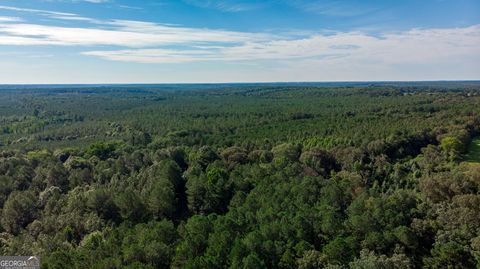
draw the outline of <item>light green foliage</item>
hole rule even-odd
[[[377,255],[374,253],[366,250],[362,250],[359,257],[349,264],[349,269],[407,269],[414,268],[407,256],[403,254],[393,254],[392,257],[388,257],[385,255]]]
[[[87,150],[87,154],[91,156],[95,156],[101,159],[102,160],[104,160],[112,156],[112,155],[115,150],[116,144],[114,143],[97,142],[95,143],[90,145],[88,149]]]
[[[462,143],[458,138],[450,136],[449,136],[442,139],[441,142],[440,146],[449,157],[449,158],[453,160],[458,159],[465,146]]]

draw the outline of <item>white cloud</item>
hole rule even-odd
[[[101,23],[101,21],[86,17],[79,16],[73,15],[69,16],[61,15],[50,15],[49,17],[54,19],[70,21],[81,21],[95,23]]]
[[[220,30],[190,28],[135,21],[113,20],[111,21],[105,21],[97,28],[64,27],[56,26],[22,23],[0,23],[0,45],[59,45],[82,46],[104,45],[128,47],[147,47],[177,44],[185,44],[190,45],[194,44],[227,43],[241,43],[251,41],[267,40],[271,37],[264,34],[248,33]],[[87,20],[87,18],[73,16],[66,19]],[[62,18],[56,15],[53,18]]]
[[[79,16],[73,13],[62,12],[47,10],[37,9],[23,8],[8,6],[0,6],[0,10],[4,10],[28,13],[34,13],[38,15],[45,16],[53,19],[64,20],[77,21],[81,21],[95,23],[100,24],[104,22],[91,18]],[[23,21],[19,18],[15,17],[2,17],[5,18],[17,19],[15,20],[9,20],[12,21]],[[8,20],[1,20],[0,18],[0,22],[4,22]]]
[[[323,35],[314,35],[307,38],[291,40],[279,39],[268,41],[246,41],[239,45],[211,46],[195,46],[187,50],[175,49],[147,49],[125,50],[91,51],[83,53],[87,55],[101,57],[108,60],[147,63],[195,62],[212,61],[244,61],[267,60],[297,61],[313,60],[319,62],[334,64],[378,64],[382,65],[409,64],[430,64],[449,60],[460,57],[480,58],[480,24],[471,27],[446,29],[414,29],[409,31],[394,33],[386,33],[376,37],[360,32],[339,32],[335,34]]]
[[[96,57],[110,61],[161,64],[182,63],[218,63],[222,66],[228,63],[238,64],[253,63],[268,66],[265,70],[257,69],[251,75],[253,80],[265,80],[273,74],[287,80],[311,80],[322,76],[331,80],[340,79],[345,75],[353,79],[359,79],[378,74],[378,78],[389,79],[400,79],[390,74],[402,72],[412,78],[421,73],[440,78],[437,74],[454,74],[457,78],[478,77],[480,66],[480,25],[459,28],[419,29],[397,32],[385,32],[374,35],[360,31],[338,32],[306,32],[301,35],[288,33],[270,34],[187,27],[176,25],[124,20],[99,20],[81,16],[71,13],[0,6],[0,9],[27,12],[32,12],[58,20],[83,22],[86,26],[70,27],[28,23],[14,17],[0,17],[0,45],[35,46],[71,46],[82,48],[82,54],[91,57]],[[91,49],[92,45],[108,47]]]
[[[3,22],[19,22],[23,20],[17,17],[10,17],[0,16],[0,23]]]
[[[37,9],[22,8],[7,6],[0,6],[0,9],[12,11],[23,12],[35,13],[47,15],[51,15],[68,16],[75,16],[75,14],[71,13],[60,12],[54,11],[45,10]]]
[[[54,45],[77,46],[92,46],[97,45],[131,47],[149,47],[188,43],[207,44],[212,43],[241,43],[253,40],[266,40],[272,37],[264,34],[208,29],[201,29],[182,27],[170,24],[160,24],[148,22],[121,20],[101,20],[80,16],[76,14],[46,10],[22,8],[7,6],[0,6],[0,9],[22,12],[34,13],[58,20],[84,22],[94,24],[90,27],[69,27],[24,23],[17,23],[22,20],[9,17],[0,17],[0,45]],[[89,0],[98,3],[107,1],[99,0]]]
[[[224,60],[216,56],[214,52],[205,50],[184,50],[162,49],[142,49],[140,50],[129,50],[107,51],[94,51],[84,52],[83,55],[95,56],[114,61],[134,62],[147,63],[179,63],[199,61]]]
[[[119,8],[134,10],[142,10],[145,8],[135,6],[123,5],[118,5]]]
[[[462,28],[428,29],[413,29],[409,31],[381,34],[373,36],[363,32],[345,32],[311,33],[304,37],[288,35],[278,35],[209,29],[190,28],[181,26],[138,21],[116,20],[98,20],[70,13],[42,10],[0,6],[3,9],[40,13],[54,19],[84,21],[92,24],[96,27],[66,27],[26,23],[21,23],[19,18],[0,17],[0,45],[52,45],[75,46],[114,46],[118,49],[88,51],[83,54],[115,61],[154,63],[217,61],[287,60],[313,59],[317,61],[329,62],[336,61],[394,64],[436,62],[454,57],[480,57],[480,25]]]

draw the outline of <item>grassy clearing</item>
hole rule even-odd
[[[469,146],[468,153],[466,156],[466,160],[467,162],[480,163],[480,138],[476,138],[474,139],[473,139]]]

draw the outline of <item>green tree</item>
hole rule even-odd
[[[4,229],[8,232],[16,235],[24,228],[35,219],[38,214],[38,201],[36,195],[31,191],[17,191],[10,194],[3,207],[1,222]]]
[[[176,241],[176,231],[172,222],[164,220],[159,222],[153,221],[143,224],[138,224],[132,229],[127,230],[122,243],[122,251],[125,264],[131,264],[135,262],[140,262],[144,264],[152,266],[152,268],[168,268],[173,258],[174,252],[174,244]]]
[[[186,186],[187,190],[188,207],[192,212],[197,213],[206,214],[214,212],[222,212],[226,211],[231,194],[231,187],[228,180],[228,174],[224,169],[212,166],[208,167],[206,175],[202,173],[199,177],[195,176],[188,178]]]
[[[475,268],[476,263],[474,257],[470,253],[465,250],[465,247],[455,242],[446,242],[448,243],[435,245],[431,252],[431,257],[426,257],[424,260],[424,264],[425,268],[437,269],[444,268],[460,269],[461,268]]]
[[[414,268],[411,262],[406,255],[402,254],[395,254],[391,257],[384,255],[378,255],[373,252],[366,250],[361,250],[360,257],[349,263],[349,268],[354,269],[405,269]]]
[[[208,238],[213,229],[212,220],[213,216],[208,217],[199,215],[195,215],[188,219],[188,220],[185,224],[178,227],[178,231],[181,240],[176,248],[176,252],[173,264],[175,268],[185,268],[195,263],[195,260],[201,258],[208,246]]]
[[[446,153],[450,160],[457,160],[460,156],[460,155],[464,150],[465,146],[458,138],[451,136],[447,136],[442,139],[440,143],[440,146],[445,153]]]
[[[97,142],[95,143],[90,145],[88,149],[87,150],[87,154],[91,156],[95,156],[101,159],[101,160],[105,160],[112,156],[116,148],[116,143],[108,142],[110,143],[102,142]]]
[[[141,222],[146,216],[146,208],[144,203],[140,196],[133,190],[127,189],[117,195],[114,199],[115,204],[118,208],[120,214],[123,219],[132,221],[137,222]]]

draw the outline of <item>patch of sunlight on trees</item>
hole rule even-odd
[[[476,137],[478,138],[473,139],[469,146],[468,151],[468,153],[466,157],[467,162],[476,163],[480,163],[480,137]]]

